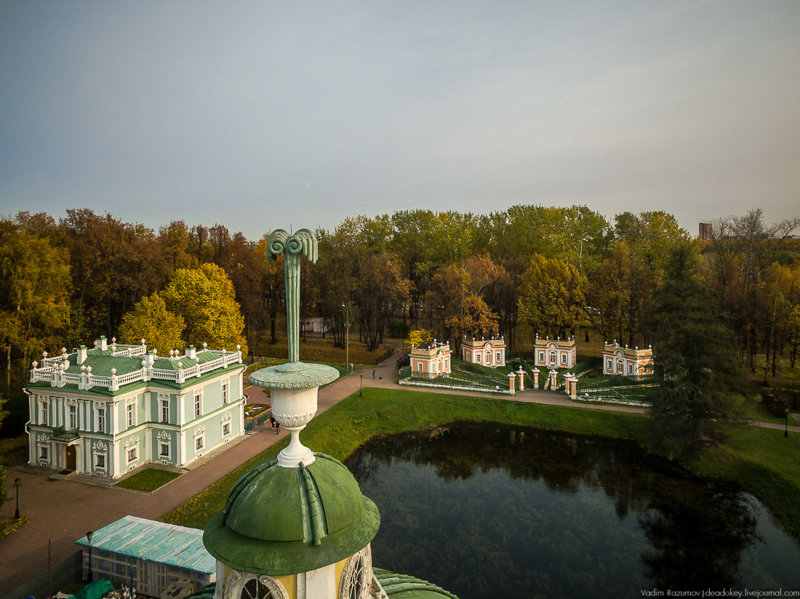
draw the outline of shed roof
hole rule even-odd
[[[78,540],[77,544],[141,559],[210,574],[216,571],[216,561],[206,550],[203,544],[203,530],[184,527],[131,516],[126,516],[94,532],[90,544],[85,536]]]

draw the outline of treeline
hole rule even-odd
[[[567,336],[582,326],[594,326],[605,338],[640,346],[652,342],[656,292],[663,284],[668,257],[677,246],[688,246],[701,255],[699,276],[735,335],[742,361],[755,371],[757,353],[766,353],[771,374],[777,373],[779,356],[787,355],[794,366],[800,335],[800,241],[786,238],[797,224],[797,219],[771,226],[765,223],[760,210],[714,222],[714,237],[708,242],[693,241],[667,212],[620,213],[612,221],[582,205],[565,208],[521,205],[486,215],[453,212],[401,211],[372,218],[346,218],[334,231],[318,230],[321,258],[313,268],[303,261],[301,318],[320,317],[330,323],[335,344],[343,344],[347,319],[370,349],[378,347],[386,334],[405,336],[409,329],[428,328],[436,337],[456,342],[464,336],[502,334],[511,344],[527,344],[533,335]],[[168,328],[174,332],[160,344],[211,342],[208,324],[216,318],[200,312],[203,303],[218,302],[242,314],[226,319],[230,343],[240,343],[245,351],[276,340],[276,321],[284,309],[282,260],[270,264],[266,259],[266,238],[272,223],[265,223],[265,236],[253,241],[218,224],[211,227],[174,222],[156,230],[85,210],[69,210],[63,219],[25,212],[0,221],[0,342],[5,360],[34,357],[87,342],[101,334],[124,341],[146,330],[147,320],[159,323],[146,338]]]

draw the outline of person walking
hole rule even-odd
[[[375,379],[376,377],[376,371],[373,367],[372,372],[372,378]]]

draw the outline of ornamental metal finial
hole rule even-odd
[[[291,235],[284,230],[279,229],[272,232],[267,241],[267,258],[270,263],[280,255],[284,253],[288,351],[288,362],[299,362],[299,328],[301,253],[312,263],[316,263],[318,256],[318,242],[313,232],[308,229],[301,229]]]

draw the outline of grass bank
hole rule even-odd
[[[303,443],[313,449],[343,460],[368,439],[377,435],[421,430],[456,421],[487,421],[581,434],[633,440],[650,451],[651,425],[647,418],[633,414],[589,409],[521,403],[506,399],[461,397],[425,392],[364,388],[362,398],[356,393],[314,419],[302,434]],[[792,435],[786,440],[781,431],[742,427],[727,429],[728,438],[724,444],[704,450],[699,456],[682,464],[696,474],[737,482],[767,505],[794,538],[800,538],[800,514],[790,508],[800,502],[800,435]],[[163,521],[202,529],[210,517],[223,506],[227,493],[238,478],[252,466],[276,454],[288,441],[283,440],[164,515]]]

